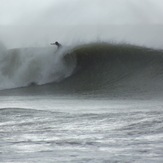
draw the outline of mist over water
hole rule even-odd
[[[111,1],[96,0],[88,3],[86,0],[80,1],[80,0],[68,2],[64,0],[60,1],[41,1],[35,0],[33,1],[26,1],[16,4],[10,1],[13,5],[7,6],[4,2],[4,7],[1,12],[3,16],[0,16],[0,40],[4,43],[7,48],[34,46],[48,46],[50,42],[58,41],[66,45],[70,45],[78,42],[105,41],[109,41],[118,43],[121,42],[125,42],[133,44],[142,45],[158,48],[162,48],[163,44],[163,31],[162,25],[163,15],[161,1],[159,0],[154,1],[150,0],[145,2],[140,0],[121,0]],[[12,12],[11,17],[6,13]]]
[[[88,25],[76,26],[29,26],[31,27],[25,26],[20,26],[16,27],[14,26],[4,27],[1,28],[1,32],[3,33],[1,37],[4,44],[7,48],[25,47],[34,46],[44,46],[42,47],[49,46],[50,42],[58,41],[64,45],[68,45],[84,43],[90,42],[103,41],[118,43],[128,43],[142,46],[146,46],[156,48],[161,48],[162,50],[163,44],[163,26],[161,25],[106,25],[102,26]]]

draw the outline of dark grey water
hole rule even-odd
[[[1,48],[0,69],[0,130],[0,162],[7,163],[53,163],[62,163],[64,162],[71,163],[82,162],[97,163],[101,162],[106,163],[127,163],[136,162],[134,163],[154,162],[163,163],[163,104],[162,100],[163,90],[163,52],[160,50],[154,50],[148,48],[122,44],[97,43],[92,44],[82,45],[76,48],[64,50],[54,54],[53,48],[32,48],[16,49],[7,51],[4,47]],[[8,88],[18,88],[11,90]],[[50,84],[46,83],[53,82]]]
[[[137,162],[141,163],[148,162],[163,162],[163,105],[162,101],[152,100],[114,100],[84,99],[80,97],[65,97],[43,96],[37,96],[33,97],[27,96],[1,96],[0,123],[0,162],[7,163],[24,163],[35,162],[50,163],[54,162],[58,163],[65,162],[69,163],[84,162],[96,163],[103,162]]]

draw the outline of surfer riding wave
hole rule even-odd
[[[56,41],[55,43],[51,43],[51,45],[56,45],[57,47],[57,51],[56,52],[63,47],[62,46],[62,45]]]

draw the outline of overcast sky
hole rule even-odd
[[[98,24],[98,25],[102,24],[163,24],[163,0],[0,0],[0,25],[60,25],[65,25]]]

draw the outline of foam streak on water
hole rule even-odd
[[[163,157],[162,153],[163,147],[163,118],[162,103],[157,101],[149,102],[151,101],[113,101],[83,100],[85,101],[65,99],[65,100],[53,99],[53,102],[49,100],[37,99],[38,104],[33,104],[36,103],[31,101],[23,105],[22,99],[16,104],[15,102],[15,108],[10,108],[0,109],[0,147],[1,162],[16,162],[66,162],[70,163],[75,162],[144,162],[163,162]],[[26,108],[35,107],[30,109],[17,108],[16,105],[22,106],[26,106]]]

